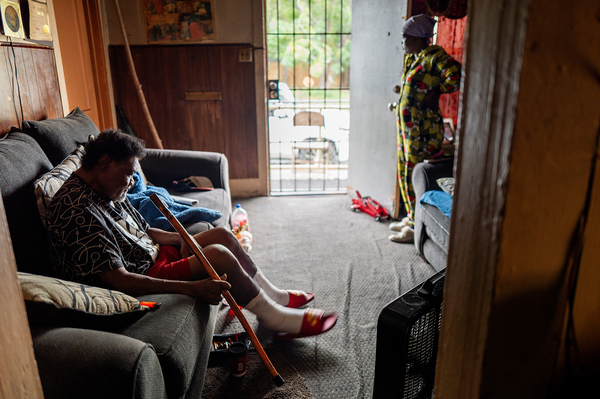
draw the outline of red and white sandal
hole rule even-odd
[[[289,298],[289,302],[287,306],[289,308],[299,308],[311,302],[314,298],[314,293],[307,293],[300,291],[292,291],[288,290]]]
[[[291,339],[307,337],[318,335],[328,331],[334,327],[338,318],[337,313],[326,313],[321,310],[309,308],[305,312],[303,318],[301,329],[299,333],[284,333],[282,332],[276,333],[274,337],[281,340],[291,340]]]

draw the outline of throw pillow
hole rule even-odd
[[[25,300],[40,302],[53,305],[59,308],[71,308],[90,313],[104,315],[127,312],[140,309],[141,306],[139,300],[121,292],[77,283],[50,277],[26,273],[22,272],[18,272],[18,276],[23,295]]]
[[[18,271],[18,277],[28,313],[30,323],[34,325],[61,325],[97,327],[103,324],[105,328],[112,324],[109,320],[115,321],[114,316],[122,315],[121,321],[132,321],[147,311],[147,307],[141,305],[138,299],[121,292],[77,283],[50,277],[26,273]]]
[[[455,184],[455,178],[447,177],[445,178],[440,178],[436,180],[437,183],[443,191],[452,197],[453,197]]]
[[[65,159],[64,159],[62,163],[43,175],[34,182],[34,188],[38,209],[44,225],[46,225],[46,218],[47,210],[53,197],[70,175],[81,166],[81,158],[85,152],[84,147],[80,145],[74,152]]]
[[[82,111],[77,107],[65,117],[38,121],[23,121],[22,130],[36,140],[54,166],[58,165],[75,149],[80,145],[86,143],[90,135],[98,136],[99,131],[93,121]]]

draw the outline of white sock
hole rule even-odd
[[[274,331],[292,333],[296,334],[300,332],[305,311],[305,309],[295,309],[287,308],[276,303],[263,292],[262,288],[258,295],[249,302],[244,308],[250,311],[260,318],[264,323],[266,327]]]
[[[278,304],[286,307],[289,303],[289,295],[288,291],[280,289],[276,287],[258,270],[253,278],[259,287],[263,289],[266,295]]]

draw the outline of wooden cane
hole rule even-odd
[[[150,197],[153,202],[161,212],[173,226],[198,259],[200,260],[206,271],[213,280],[220,280],[219,276],[208,261],[197,242],[192,237],[170,211],[165,203],[160,199],[155,192]],[[256,350],[269,371],[273,377],[273,380],[278,387],[282,385],[285,381],[275,369],[247,320],[238,306],[236,302],[228,290],[222,289],[221,293],[243,326]]]
[[[134,81],[134,85],[137,91],[139,99],[155,145],[159,149],[163,149],[162,141],[159,136],[150,113],[143,91],[136,72],[133,59],[130,48],[129,43],[118,0],[114,0],[118,18],[119,20],[122,34],[125,45],[127,60],[130,72]]]

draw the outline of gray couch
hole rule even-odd
[[[104,316],[88,315],[84,318],[66,317],[41,317],[28,309],[28,314],[36,357],[45,398],[197,398],[201,396],[216,316],[215,308],[197,299],[183,295],[165,294],[140,296],[140,300],[162,302],[160,309],[127,316],[123,314]],[[48,241],[37,207],[33,186],[36,179],[53,168],[81,142],[85,142],[94,126],[81,111],[76,110],[66,117],[49,121],[23,123],[23,129],[26,133],[15,131],[0,137],[0,189],[5,208],[18,270],[35,274],[50,275]],[[179,180],[192,175],[208,176],[215,187],[214,191],[187,193],[177,195],[192,196],[199,200],[199,205],[220,211],[224,215],[211,225],[203,222],[188,226],[193,233],[217,226],[228,226],[231,209],[227,160],[223,154],[186,151],[150,150],[141,165],[148,179],[155,184],[170,187],[173,180]]]
[[[446,267],[447,261],[450,227],[450,219],[444,213],[434,206],[429,204],[421,204],[420,200],[424,193],[431,190],[442,190],[435,180],[444,177],[452,177],[454,158],[449,158],[439,161],[418,163],[413,170],[412,181],[416,198],[415,221],[415,246],[422,256],[439,272]]]

